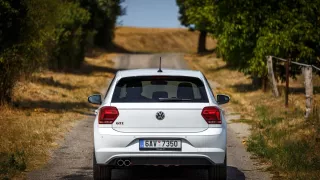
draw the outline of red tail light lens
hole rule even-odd
[[[204,119],[205,119],[208,124],[221,124],[221,120],[220,111],[217,107],[204,107],[201,114]]]
[[[119,113],[116,107],[108,106],[104,107],[103,106],[100,110],[99,115],[99,124],[111,124],[116,120],[119,115]]]

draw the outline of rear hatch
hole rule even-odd
[[[116,120],[112,125],[113,129],[122,132],[198,132],[206,130],[208,126],[207,122],[203,118],[201,114],[203,107],[208,106],[208,103],[189,103],[185,104],[179,103],[152,103],[148,104],[144,103],[115,103],[111,105],[117,107],[119,114],[118,118]]]
[[[119,115],[116,120],[112,123],[112,128],[117,131],[122,132],[150,132],[154,133],[169,132],[200,132],[205,130],[208,128],[208,124],[203,118],[201,114],[204,107],[209,106],[208,98],[203,83],[199,78],[182,76],[144,76],[140,77],[123,78],[117,83],[112,100],[111,105],[118,109]]]

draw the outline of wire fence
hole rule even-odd
[[[302,73],[304,77],[304,85],[305,91],[306,105],[305,116],[307,119],[310,115],[312,110],[313,98],[313,83],[312,70],[314,69],[320,72],[320,68],[317,67],[313,65],[292,61],[289,59],[285,59],[273,56],[267,56],[268,77],[271,85],[274,96],[278,97],[279,96],[279,92],[277,82],[276,83],[273,67],[273,59],[285,62],[286,76],[285,98],[285,107],[288,107],[289,93],[289,79],[290,71],[289,69],[291,64],[302,66]]]
[[[301,63],[300,63],[293,61],[289,61],[291,62],[289,63],[294,64],[306,67],[310,67],[310,66],[319,71],[320,71],[320,68],[316,67],[317,66]],[[273,56],[266,56],[268,57],[266,58],[271,57],[278,60],[286,62],[288,62],[289,60]]]

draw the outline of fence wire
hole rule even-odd
[[[312,67],[317,70],[320,71],[320,68],[316,67],[317,66],[302,63],[294,62],[296,61],[290,61],[291,64],[294,64],[307,67]],[[287,62],[288,60],[281,58],[273,56],[269,56],[271,57],[278,60],[282,61]]]

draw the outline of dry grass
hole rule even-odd
[[[272,163],[271,170],[275,170],[276,177],[280,179],[320,179],[320,119],[319,112],[315,112],[312,118],[308,120],[304,120],[304,110],[305,102],[303,82],[303,78],[299,77],[295,80],[291,79],[290,82],[289,108],[284,108],[284,98],[283,94],[280,98],[274,98],[270,91],[266,92],[252,87],[250,77],[227,67],[226,63],[212,55],[203,56],[193,55],[186,55],[185,59],[187,60],[192,68],[200,70],[210,79],[215,81],[220,85],[215,90],[216,94],[221,93],[231,95],[231,102],[227,110],[241,114],[241,118],[246,120],[238,122],[250,122],[253,127],[253,131],[248,143],[248,149],[261,157],[270,163]],[[318,92],[318,86],[320,82],[319,77],[314,77],[315,92]],[[317,93],[315,96],[315,103],[320,102],[320,98]],[[284,87],[284,84],[279,85]]]
[[[78,72],[62,73],[45,71],[33,74],[29,81],[23,80],[16,84],[14,92],[14,106],[3,106],[0,110],[0,143],[0,165],[1,171],[0,178],[8,177],[25,169],[29,171],[41,166],[47,161],[50,156],[49,151],[58,146],[58,140],[63,138],[64,133],[69,130],[76,121],[86,118],[86,115],[91,114],[92,106],[87,103],[87,96],[100,91],[102,87],[107,86],[107,79],[113,76],[114,71],[112,61],[109,60],[115,55],[101,52],[91,53],[91,58],[87,57],[84,65]]]
[[[125,27],[118,27],[116,31],[116,37],[114,41],[118,46],[130,52],[174,52],[196,52],[199,32],[191,32],[186,29],[182,28],[166,28],[147,28]],[[212,38],[208,36],[206,45],[208,50],[214,49],[216,45],[216,41]]]

